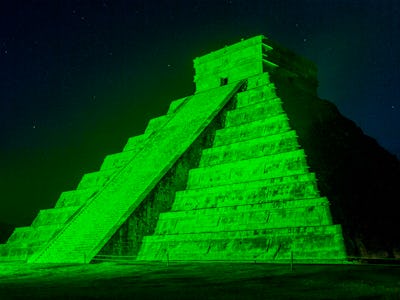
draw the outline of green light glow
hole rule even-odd
[[[194,60],[196,92],[193,96],[173,101],[166,115],[151,119],[144,134],[129,139],[122,152],[106,156],[99,171],[84,175],[76,190],[62,193],[54,209],[42,210],[30,227],[17,228],[6,244],[0,247],[0,253],[4,259],[19,259],[31,262],[89,262],[101,251],[109,252],[125,242],[120,237],[128,230],[138,230],[134,248],[139,250],[137,260],[212,260],[255,260],[271,262],[288,262],[293,254],[297,262],[343,262],[346,256],[341,226],[332,223],[328,199],[319,194],[315,174],[309,171],[306,154],[299,144],[296,132],[290,125],[288,117],[282,106],[284,100],[277,97],[275,85],[271,80],[271,74],[282,69],[283,74],[299,73],[313,85],[316,80],[316,69],[312,64],[279,48],[261,35],[214,52]],[[176,176],[182,176],[185,163],[177,164],[199,136],[211,125],[218,129],[209,133],[212,142],[207,149],[200,145],[198,163],[188,171],[187,185],[177,192],[168,211],[159,209],[154,201],[166,201],[162,186],[172,186]],[[154,232],[141,223],[137,218],[148,218],[154,228]],[[171,175],[168,171],[172,168],[182,168]],[[149,198],[156,189],[160,197]],[[198,160],[188,152],[186,159]],[[219,122],[217,115],[223,116]],[[246,80],[246,88],[242,87]]]

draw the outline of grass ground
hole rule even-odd
[[[289,265],[234,263],[213,263],[209,262],[189,263],[179,263],[173,262],[168,265],[164,263],[139,263],[131,264],[105,263],[82,265],[66,265],[62,266],[48,265],[0,264],[0,299],[135,299],[310,299],[400,299],[400,266],[376,265],[295,265],[292,272]]]

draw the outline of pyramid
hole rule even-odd
[[[376,236],[381,236],[379,230],[375,234],[365,235],[362,229],[363,213],[357,215],[353,206],[346,204],[353,197],[336,175],[346,169],[342,161],[335,161],[339,153],[351,153],[340,131],[344,128],[347,135],[360,137],[357,146],[376,150],[383,159],[379,166],[391,166],[385,188],[394,186],[391,181],[399,172],[398,162],[356,128],[354,124],[340,115],[333,105],[317,97],[317,71],[315,65],[263,36],[257,36],[194,59],[196,90],[194,94],[171,102],[167,115],[151,119],[144,134],[130,138],[122,152],[106,156],[98,172],[85,174],[75,190],[62,193],[54,208],[41,210],[30,227],[16,228],[5,245],[0,245],[0,260],[19,260],[31,263],[88,263],[100,257],[123,257],[143,261],[178,260],[192,261],[197,260],[288,262],[294,259],[299,262],[316,263],[344,263],[364,249],[376,249]],[[326,134],[326,120],[337,122],[334,133],[340,136]],[[353,214],[361,224],[354,225],[348,218]]]

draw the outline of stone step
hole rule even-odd
[[[306,257],[307,253],[311,252],[308,257],[313,258],[321,257],[319,255],[315,256],[316,248],[326,258],[335,258],[339,259],[345,257],[342,233],[340,225],[328,225],[324,226],[314,226],[281,228],[235,231],[213,232],[193,234],[161,235],[144,236],[142,247],[138,256],[138,260],[164,260],[166,255],[172,260],[194,260],[198,257],[202,260],[218,259],[225,260],[251,259],[274,260],[281,258],[285,258],[293,252],[296,258]]]
[[[77,190],[86,189],[97,187],[99,189],[106,185],[107,183],[116,172],[120,171],[120,167],[115,169],[108,169],[106,170],[93,172],[84,174],[80,182],[77,187]]]
[[[285,201],[289,201],[297,199],[307,199],[320,197],[314,173],[305,173],[307,174],[254,181],[204,188],[180,191],[176,192],[175,200],[171,211],[191,210],[196,209],[231,206],[272,202],[275,207],[280,207]]]
[[[233,162],[207,167],[192,169],[189,172],[189,176],[187,185],[187,189],[192,189],[211,186],[221,185],[238,182],[243,182],[278,177],[303,174],[308,172],[308,167],[303,149],[273,155]]]
[[[235,109],[227,112],[225,123],[225,128],[236,126],[247,123],[259,120],[268,118],[283,113],[282,102],[280,98],[274,98],[269,100],[260,102]]]
[[[226,261],[230,262],[267,263],[289,264],[293,261],[294,264],[341,264],[346,263],[347,257],[342,248],[339,240],[337,245],[333,247],[304,248],[293,249],[288,247],[282,247],[283,243],[275,244],[269,247],[267,251],[261,248],[254,248],[250,249],[246,247],[245,241],[234,240],[236,241],[217,242],[213,244],[207,244],[209,251],[204,251],[203,245],[195,245],[202,248],[198,248],[190,244],[188,245],[182,245],[183,251],[179,253],[179,250],[168,251],[164,246],[156,249],[157,252],[139,256],[136,260],[143,261],[161,261],[165,262],[184,261],[210,261],[221,262]],[[329,244],[329,239],[335,241],[335,237],[326,237]],[[258,238],[259,244],[264,242],[263,238]],[[253,243],[257,243],[256,239]],[[187,249],[191,249],[189,253]]]
[[[55,208],[67,207],[72,206],[80,206],[82,205],[97,193],[99,189],[96,187],[92,188],[76,190],[62,192],[55,206]]]
[[[208,232],[196,234],[183,234],[159,235],[145,236],[143,242],[146,243],[173,242],[188,241],[202,241],[213,240],[236,239],[255,238],[253,237],[264,236],[272,238],[279,236],[312,235],[337,234],[342,233],[340,225],[328,225],[324,226],[305,226],[281,228],[261,228],[253,230],[232,231],[214,232]]]
[[[123,150],[124,151],[136,150],[137,151],[141,149],[144,143],[148,137],[148,134],[143,134],[141,135],[140,135],[129,138]]]
[[[237,102],[236,107],[237,109],[243,107],[255,104],[260,102],[264,102],[268,100],[276,99],[277,98],[276,89],[275,85],[271,83],[262,83],[261,85],[253,87],[254,88],[249,89],[249,88],[245,91],[237,94]]]
[[[204,167],[240,160],[253,158],[287,152],[299,149],[300,146],[297,140],[297,133],[293,130],[282,133],[256,138],[244,141],[221,146],[214,147],[203,150],[199,166]]]
[[[109,155],[106,156],[100,168],[100,172],[101,171],[112,169],[118,169],[124,167],[137,153],[138,149],[134,149],[136,150],[132,150],[124,151],[122,152]]]
[[[82,206],[69,206],[67,207],[56,208],[50,209],[40,210],[38,214],[34,220],[31,226],[36,227],[50,225],[63,224]]]
[[[190,210],[178,211],[172,211],[161,213],[158,220],[181,219],[191,219],[199,217],[212,216],[222,216],[234,214],[246,214],[261,211],[288,210],[295,210],[299,208],[309,207],[324,206],[329,205],[329,200],[325,197],[320,197],[316,198],[307,198],[287,200],[274,201],[246,204],[240,204],[231,206],[211,207],[199,208]]]
[[[272,208],[270,204],[245,205],[241,206],[197,210],[189,212],[173,212],[161,214],[157,226],[155,233],[157,235],[214,232],[240,230],[254,230],[262,228],[278,228],[287,227],[310,226],[328,225],[332,224],[328,200],[323,198],[309,200],[296,200],[290,202],[295,202],[297,206],[281,208]]]
[[[283,133],[291,129],[289,124],[287,114],[280,114],[273,117],[244,124],[232,127],[217,130],[214,140],[213,146],[215,147],[252,139],[265,136],[274,135],[279,133]]]

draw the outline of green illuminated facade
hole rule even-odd
[[[309,166],[316,154],[303,137],[308,124],[301,116],[301,110],[317,100],[316,67],[310,62],[277,45],[263,36],[257,36],[203,56],[194,60],[196,94],[172,102],[166,115],[151,120],[144,134],[129,139],[123,151],[106,157],[99,171],[84,175],[76,190],[62,193],[54,208],[40,211],[31,226],[16,229],[5,245],[0,245],[1,260],[22,260],[32,263],[57,262],[89,262],[102,255],[129,256],[139,260],[228,260],[278,262],[289,262],[292,258],[297,262],[321,263],[326,262],[341,263],[347,260],[349,250],[340,224],[332,218],[329,193],[321,193],[319,172]]]

